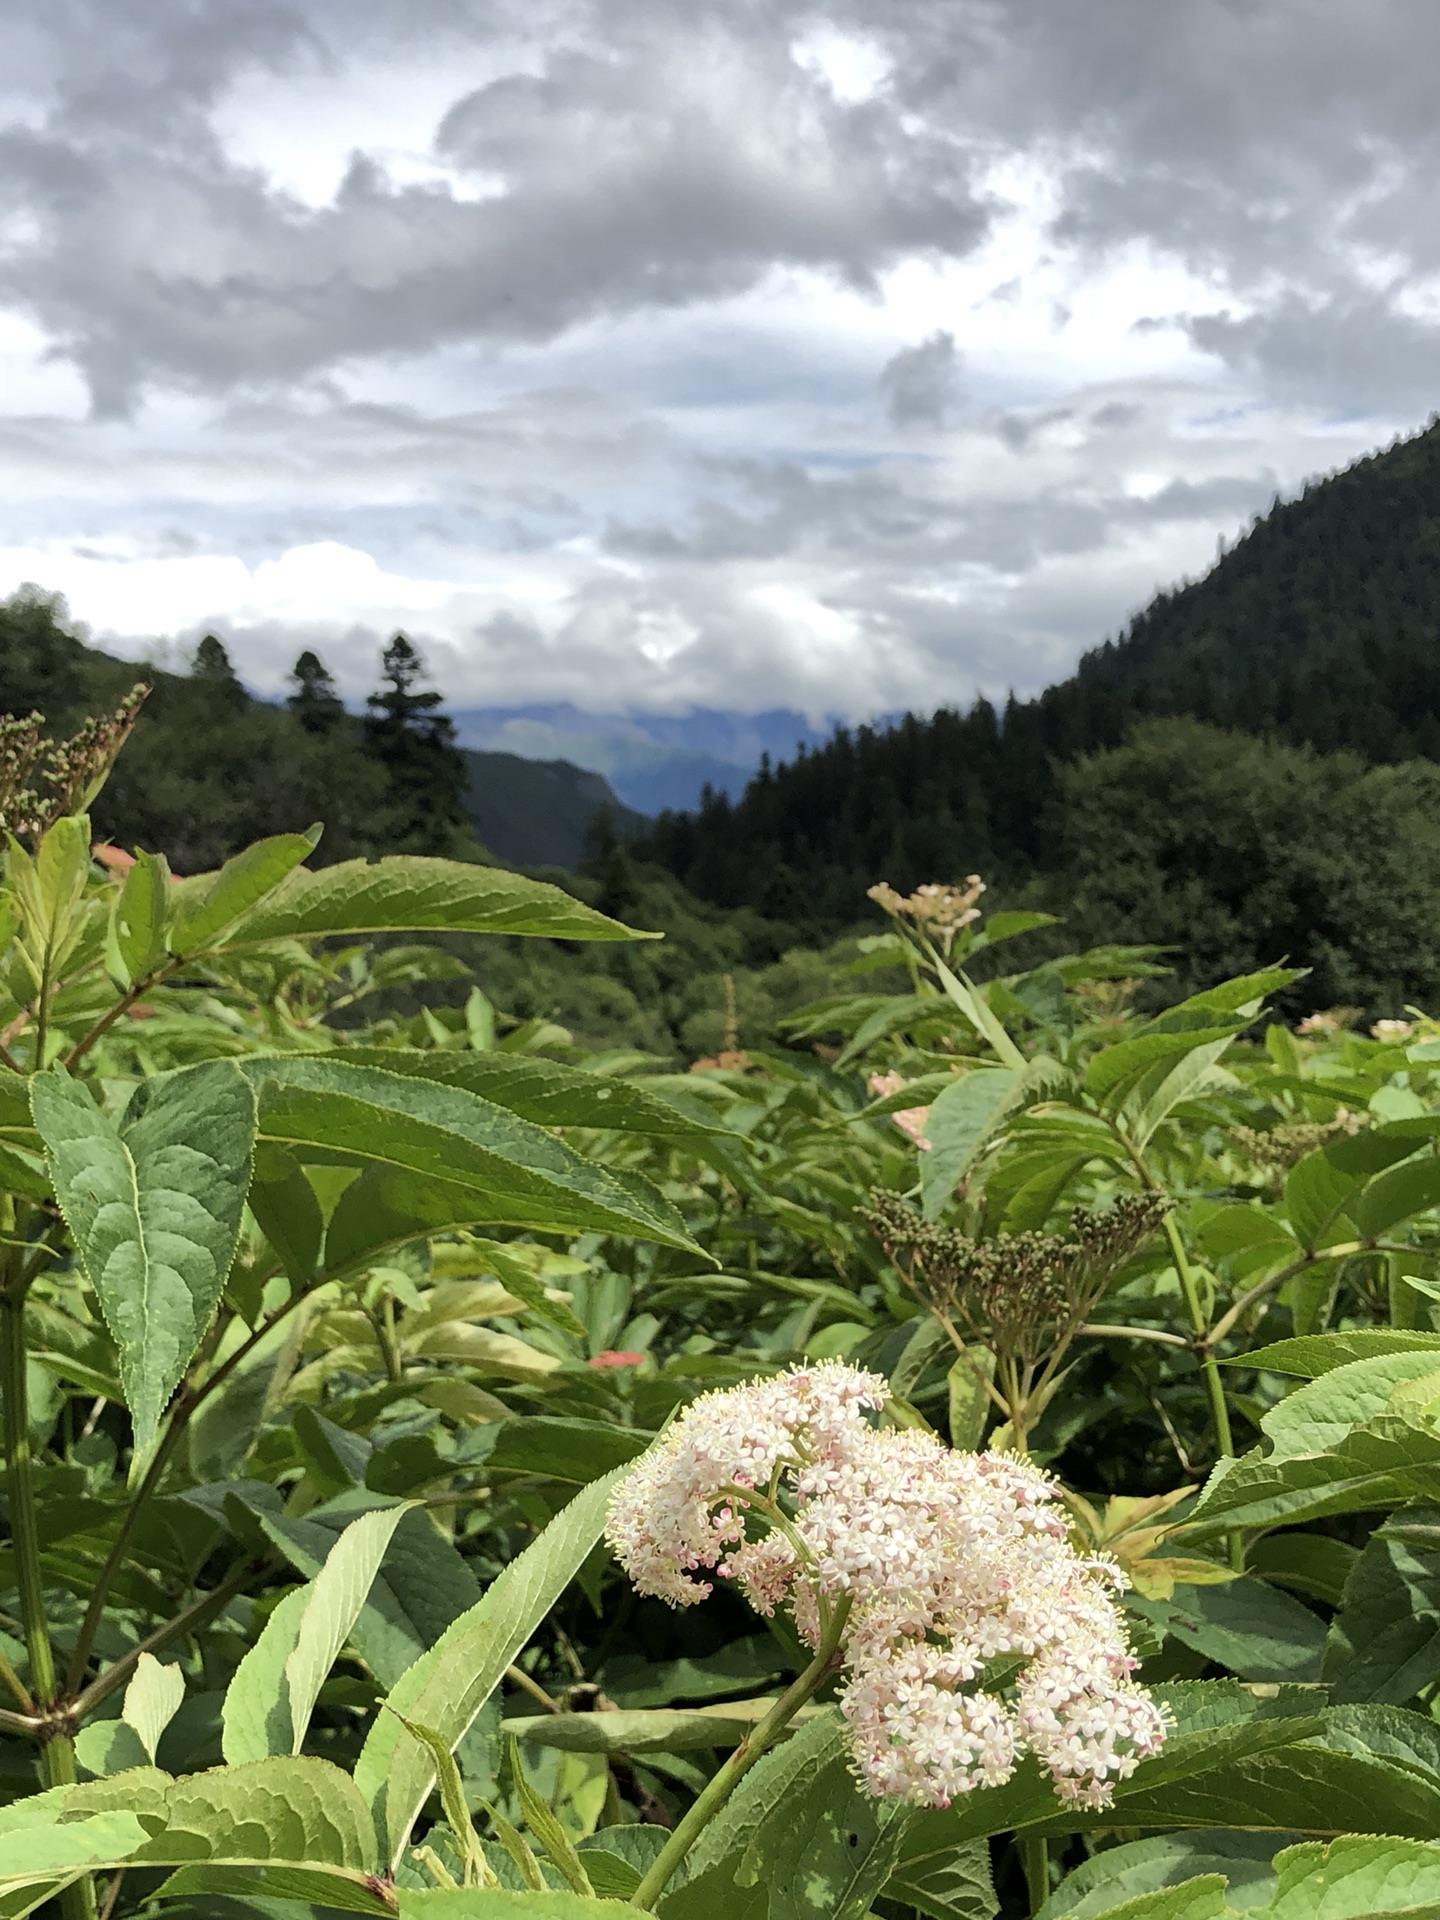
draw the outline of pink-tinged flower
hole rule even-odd
[[[914,1143],[920,1151],[931,1151],[931,1143],[923,1137],[923,1130],[929,1115],[929,1107],[915,1107],[894,1112],[889,1117]],[[873,1098],[884,1098],[902,1090],[907,1083],[897,1070],[893,1070],[885,1074],[873,1074],[869,1076],[868,1087]]]
[[[607,1349],[589,1359],[588,1364],[593,1369],[617,1369],[637,1367],[644,1363],[646,1356],[643,1352],[635,1350],[611,1350]]]
[[[953,1453],[930,1434],[873,1428],[864,1416],[884,1403],[885,1381],[840,1362],[827,1362],[695,1401],[615,1492],[606,1536],[637,1587],[677,1605],[694,1605],[712,1590],[696,1573],[714,1572],[736,1584],[763,1615],[789,1604],[799,1633],[815,1646],[842,1595],[851,1608],[839,1652],[847,1673],[840,1699],[856,1775],[870,1793],[931,1807],[1007,1779],[1027,1750],[1048,1770],[1061,1800],[1094,1808],[1110,1804],[1113,1788],[1166,1738],[1164,1713],[1132,1678],[1135,1665],[1114,1595],[1125,1579],[1116,1564],[1073,1551],[1050,1478],[1015,1455]],[[1022,1663],[1009,1697],[983,1685],[988,1662],[1017,1655]]]

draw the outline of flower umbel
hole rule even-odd
[[[1023,1752],[1034,1752],[1067,1802],[1099,1807],[1166,1735],[1163,1713],[1132,1677],[1135,1664],[1113,1596],[1125,1581],[1114,1562],[1074,1552],[1049,1477],[1013,1455],[954,1453],[929,1434],[873,1428],[864,1416],[888,1395],[885,1380],[838,1362],[827,1362],[696,1400],[616,1491],[607,1538],[638,1589],[678,1605],[695,1605],[712,1590],[704,1571],[734,1581],[763,1615],[789,1604],[801,1635],[814,1647],[849,1608],[836,1660],[847,1669],[840,1698],[856,1774],[870,1793],[939,1808],[961,1793],[1008,1780]],[[1008,1681],[991,1673],[997,1660],[1013,1669]]]

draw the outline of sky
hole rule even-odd
[[[374,683],[379,645],[403,626],[458,708],[565,702],[599,715],[793,709],[815,723],[1039,690],[1169,583],[1200,574],[1274,497],[1424,424],[1440,401],[1440,8],[1424,0],[873,0],[360,0],[8,0],[0,15],[0,594],[29,581],[61,594],[100,645],[178,665],[204,630],[220,633],[250,686],[274,695],[302,647],[318,650],[352,701]]]

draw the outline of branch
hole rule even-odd
[[[267,1562],[247,1561],[217,1587],[196,1601],[125,1654],[70,1703],[69,1716],[76,1724],[87,1717],[108,1695],[127,1682],[143,1654],[155,1654],[176,1640],[206,1624],[217,1615],[263,1571]]]
[[[1159,1343],[1193,1351],[1195,1343],[1169,1331],[1158,1329],[1115,1324],[1087,1323],[1082,1324],[1077,1330],[1080,1335],[1095,1337],[1119,1337]]]

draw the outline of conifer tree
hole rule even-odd
[[[387,851],[454,854],[474,842],[464,803],[468,774],[451,719],[442,712],[443,695],[421,685],[427,675],[422,655],[403,634],[397,634],[382,654],[381,685],[368,696],[363,731],[366,750],[385,770],[387,785],[383,840]]]
[[[214,634],[206,634],[197,645],[191,668],[191,678],[213,696],[218,704],[238,713],[249,704],[249,697],[238,677],[225,647]]]
[[[333,732],[345,719],[345,710],[333,678],[317,655],[307,648],[297,659],[289,677],[293,690],[287,697],[286,705],[307,733],[318,736]]]

